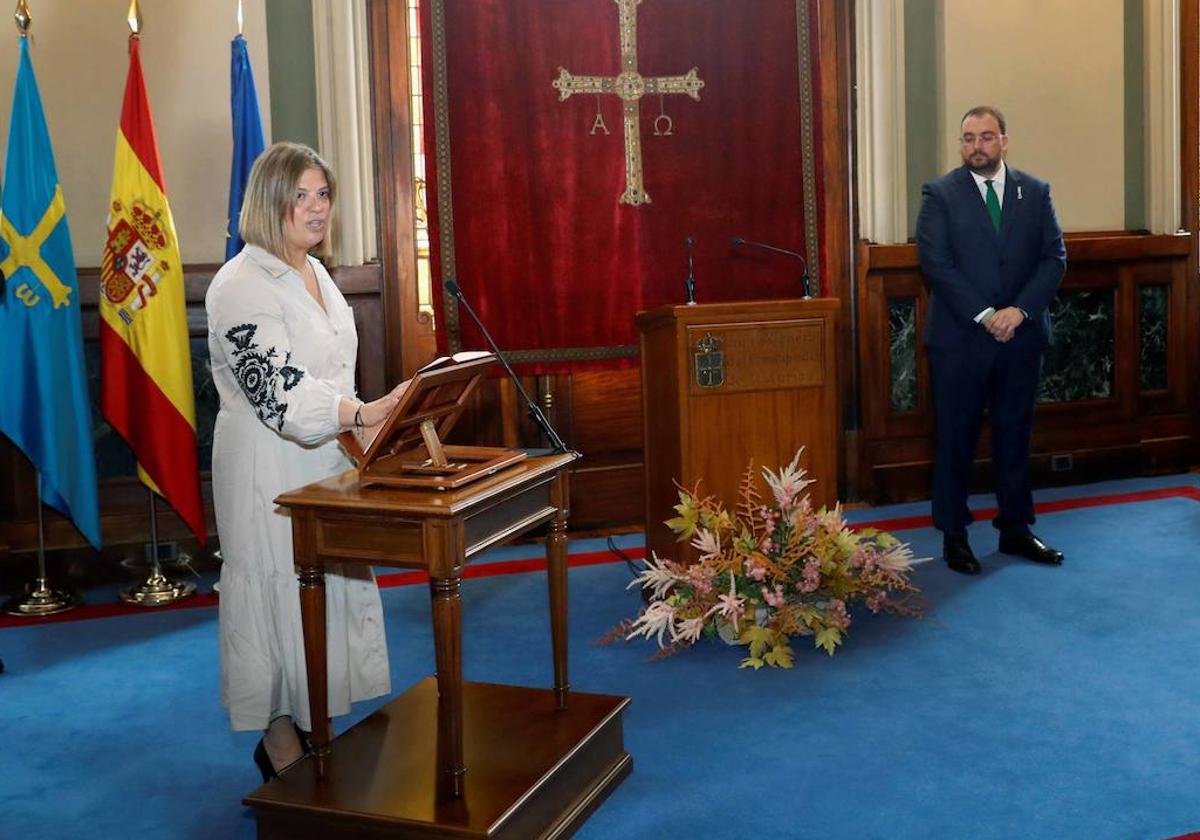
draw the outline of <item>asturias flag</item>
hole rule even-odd
[[[37,84],[29,55],[28,39],[22,36],[7,146],[6,177],[0,202],[0,270],[6,281],[0,316],[0,381],[4,392],[0,405],[0,428],[29,458],[40,473],[40,499],[69,517],[91,545],[100,549],[101,539],[91,414],[86,381],[77,275],[64,204]]]
[[[264,138],[253,75],[244,37],[239,33],[232,42],[231,83],[231,101],[233,140],[233,149],[229,199],[225,259],[230,259],[242,250],[244,243],[239,234],[238,227],[245,186],[252,164],[264,149]]]
[[[105,247],[101,265],[100,334],[103,381],[101,404],[104,416],[129,444],[137,459],[141,481],[167,499],[202,543],[207,539],[200,493],[192,374],[185,306],[185,287],[176,232],[168,202],[140,60],[138,36],[130,37],[130,62],[118,132]]]

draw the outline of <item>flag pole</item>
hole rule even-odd
[[[189,581],[177,581],[169,579],[162,573],[159,557],[159,545],[157,529],[156,492],[147,488],[149,499],[149,519],[151,542],[145,547],[149,556],[150,571],[146,580],[127,588],[120,593],[121,601],[139,606],[152,607],[168,605],[191,596],[196,590],[195,584]],[[140,38],[142,19],[138,0],[131,0],[127,14],[127,23],[131,31],[130,40]]]
[[[76,607],[81,603],[79,596],[72,591],[53,589],[48,586],[45,556],[45,531],[42,496],[42,475],[40,470],[36,470],[38,529],[38,575],[33,585],[28,587],[25,595],[13,597],[4,603],[2,609],[10,615],[29,617],[50,615],[67,611]],[[18,0],[14,14],[14,18],[20,38],[27,38],[32,19],[25,0]]]
[[[149,495],[150,542],[146,546],[146,551],[149,557],[150,570],[147,579],[122,591],[120,597],[122,601],[135,605],[149,607],[165,606],[192,596],[196,589],[195,584],[189,581],[172,580],[162,573],[159,557],[159,545],[157,529],[156,493],[146,488]]]
[[[25,595],[12,598],[5,602],[3,610],[10,615],[29,617],[51,615],[67,611],[76,607],[81,603],[79,596],[72,591],[52,589],[47,584],[43,506],[41,499],[41,474],[39,470],[36,475],[39,490],[37,503],[38,515],[38,575],[34,584],[28,588]]]

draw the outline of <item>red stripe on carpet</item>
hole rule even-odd
[[[218,599],[217,593],[205,593],[165,607],[149,608],[119,603],[82,606],[68,612],[42,617],[21,617],[0,615],[0,627],[17,627],[173,610],[216,606]],[[1035,511],[1043,514],[1083,508],[1175,498],[1188,498],[1200,502],[1200,487],[1175,487],[1050,501],[1035,505]],[[544,556],[525,559],[498,561],[466,567],[464,578],[470,579],[542,571],[547,565]],[[931,526],[931,516],[911,516],[865,522],[854,525],[856,529],[871,527],[891,531],[907,530]],[[429,582],[428,574],[422,570],[381,574],[377,579],[380,589],[414,585]],[[609,550],[568,555],[568,567],[581,567],[620,562],[624,559]],[[621,550],[631,559],[643,559],[646,551],[641,547]],[[994,516],[996,510],[992,508],[972,511],[981,518]],[[1200,832],[1181,836],[1169,840],[1200,840]]]
[[[1181,486],[1140,491],[1047,501],[1035,504],[1035,512],[1042,514],[1093,507],[1160,500],[1168,498],[1190,498],[1200,502],[1200,487]],[[871,528],[888,531],[900,531],[932,526],[932,518],[929,514],[864,522],[854,525],[854,529]],[[992,519],[998,512],[996,507],[971,510],[977,520]]]

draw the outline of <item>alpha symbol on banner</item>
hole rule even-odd
[[[645,94],[685,94],[698,101],[704,82],[697,77],[698,69],[694,66],[686,75],[665,77],[645,77],[639,74],[637,67],[637,29],[636,8],[643,0],[614,0],[618,7],[622,72],[616,76],[575,76],[560,66],[558,78],[552,82],[562,101],[577,93],[614,94],[622,98],[624,131],[626,186],[618,201],[635,206],[651,202],[643,184],[640,136],[639,101]],[[663,113],[655,120],[655,134],[661,136],[672,134],[670,118]],[[598,126],[607,134],[607,129],[598,113],[590,133],[595,134]]]

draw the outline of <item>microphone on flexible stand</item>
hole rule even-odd
[[[802,273],[801,282],[804,300],[812,298],[812,294],[809,275],[806,261],[803,255],[797,252],[782,248],[754,241],[750,241],[740,237],[735,237],[730,241],[734,248],[744,245],[778,253],[793,257],[799,260],[802,266]]]
[[[689,235],[685,240],[688,258],[688,275],[685,283],[685,287],[687,298],[686,303],[689,305],[696,305],[695,293],[695,281],[693,267],[693,238]]]
[[[530,418],[546,437],[555,452],[567,452],[568,448],[558,435],[536,402],[532,400],[523,387],[521,382],[498,347],[488,331],[466,300],[458,283],[453,280],[448,280],[444,282],[444,289],[455,297],[479,329],[492,351],[514,383],[519,394],[524,401]]]

